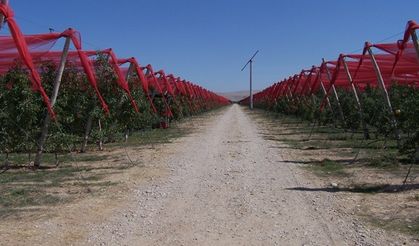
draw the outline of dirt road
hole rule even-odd
[[[237,104],[221,111],[201,125],[198,132],[170,146],[172,154],[160,157],[160,161],[169,167],[170,173],[167,177],[155,180],[133,188],[129,202],[116,213],[102,223],[90,225],[91,229],[86,243],[109,245],[370,245],[391,244],[394,239],[388,239],[381,231],[368,229],[348,215],[342,214],[337,207],[333,193],[299,191],[292,188],[310,186],[304,178],[304,171],[292,163],[281,161],[285,153],[279,144],[263,139],[260,133],[264,126],[258,125]]]
[[[293,152],[283,143],[269,138],[274,132],[261,114],[252,113],[236,104],[221,110],[189,119],[179,125],[193,132],[170,143],[112,148],[106,151],[108,167],[117,167],[128,161],[133,161],[133,167],[117,171],[113,170],[105,179],[113,184],[99,192],[88,186],[88,196],[75,201],[47,207],[35,207],[31,210],[21,212],[0,221],[0,245],[289,245],[401,245],[405,243],[413,246],[418,241],[411,241],[396,233],[392,234],[365,224],[355,216],[351,209],[344,209],[345,205],[357,208],[357,202],[346,192],[331,192],[298,162],[298,151]],[[72,188],[71,179],[62,187]],[[85,165],[99,165],[104,161],[89,163]]]

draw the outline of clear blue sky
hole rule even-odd
[[[10,0],[18,22],[25,33],[35,33],[48,32],[48,26],[59,31],[71,26],[82,33],[85,49],[96,49],[112,47],[120,58],[134,56],[143,64],[151,63],[156,69],[164,68],[167,73],[173,73],[215,91],[231,91],[248,89],[248,72],[240,71],[246,60],[256,49],[261,50],[254,64],[254,87],[260,89],[320,62],[322,57],[333,60],[341,53],[353,51],[362,48],[364,41],[379,41],[403,31],[406,23],[410,19],[419,20],[419,0],[392,0],[304,0],[284,1],[276,0],[127,0],[43,0],[39,1],[25,0]],[[392,41],[401,38],[400,34],[390,39]]]

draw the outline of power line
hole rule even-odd
[[[37,26],[40,27],[47,29],[51,29],[50,28],[54,29],[58,29],[58,27],[53,25],[47,25],[43,23],[38,22],[33,20],[27,19],[27,18],[16,15],[15,14],[15,19],[18,19],[20,21],[26,22]],[[61,29],[60,27],[59,29]]]
[[[67,28],[54,26],[48,25],[35,21],[19,16],[15,16],[16,19],[21,20],[25,22],[27,22],[42,28],[44,28],[50,31],[51,29],[54,30],[64,30]],[[100,50],[102,48],[97,45],[89,42],[83,41],[83,39],[82,38],[81,43],[91,47],[96,50]]]
[[[375,43],[379,43],[389,40],[402,34],[404,34],[404,31],[400,32],[399,32],[391,35],[383,39],[376,41],[372,42]],[[347,54],[352,54],[363,50],[363,48],[359,48],[361,49],[357,49],[346,53]]]

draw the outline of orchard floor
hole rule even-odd
[[[178,138],[171,142],[138,147],[132,144],[123,149],[112,148],[105,155],[121,157],[113,159],[112,165],[116,166],[132,162],[132,167],[106,175],[106,180],[113,184],[98,190],[88,187],[91,193],[69,202],[35,209],[4,217],[0,222],[0,245],[403,245],[419,245],[418,239],[396,230],[384,230],[365,219],[362,213],[367,209],[372,213],[385,211],[380,201],[403,207],[408,206],[418,213],[418,201],[406,202],[402,199],[415,195],[415,189],[403,193],[361,194],[329,187],[331,179],[318,177],[305,167],[303,151],[292,148],[284,143],[266,135],[273,135],[278,126],[266,120],[261,112],[251,112],[236,104],[220,110],[196,117],[182,123],[193,133]],[[332,157],[337,154],[325,150],[314,153],[319,158]],[[344,181],[336,179],[337,186]]]

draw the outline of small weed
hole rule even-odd
[[[377,218],[373,218],[368,215],[366,215],[368,221],[373,225],[384,229],[390,231],[398,231],[404,233],[409,234],[415,237],[419,237],[419,218],[407,219],[402,219],[398,218],[394,219],[388,219],[386,220]]]
[[[385,154],[383,155],[371,158],[367,164],[366,165],[366,166],[375,168],[390,169],[395,169],[399,167],[399,162],[396,156],[391,154]]]
[[[311,170],[320,175],[325,176],[329,175],[334,176],[346,176],[347,174],[344,170],[344,165],[332,160],[326,159],[323,160],[317,163],[313,163],[310,167]]]

